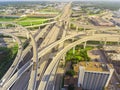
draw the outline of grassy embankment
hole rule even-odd
[[[16,43],[14,46],[10,48],[4,47],[0,47],[0,80],[2,77],[6,72],[9,68],[13,62],[15,58],[18,51],[18,46]]]
[[[26,26],[37,25],[47,22],[47,19],[43,18],[41,18],[33,17],[35,18],[31,17],[26,17],[24,18],[20,18],[16,20],[18,24],[23,25],[21,26]]]
[[[9,22],[15,22],[20,25],[25,26],[37,25],[47,22],[47,19],[43,18],[35,17],[26,17],[22,18],[24,17],[18,18],[4,18],[0,17],[0,22],[4,22],[8,21]]]

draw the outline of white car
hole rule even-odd
[[[2,86],[5,80],[5,79],[1,80],[0,81],[0,86]]]

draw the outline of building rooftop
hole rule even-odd
[[[103,47],[105,51],[115,51],[116,53],[120,53],[120,47],[118,46],[105,46]]]
[[[116,53],[107,53],[107,54],[111,60],[120,61],[120,54]]]
[[[88,71],[92,71],[105,72],[109,72],[108,67],[107,65],[99,62],[81,62],[78,64],[74,65],[74,69],[77,73],[79,70],[80,65],[81,66],[85,67],[85,70]],[[111,65],[110,64],[110,66],[111,66]]]

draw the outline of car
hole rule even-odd
[[[14,65],[11,67],[14,68]]]
[[[39,76],[40,76],[40,74],[36,75]]]
[[[114,83],[117,85],[120,84],[119,82]]]
[[[0,81],[0,86],[2,86],[5,80],[5,79],[1,80]]]

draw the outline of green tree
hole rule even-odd
[[[75,75],[75,71],[74,70],[70,70],[66,72],[66,75],[70,76],[74,76]]]
[[[71,84],[68,86],[68,90],[74,90],[75,88],[73,84]]]

